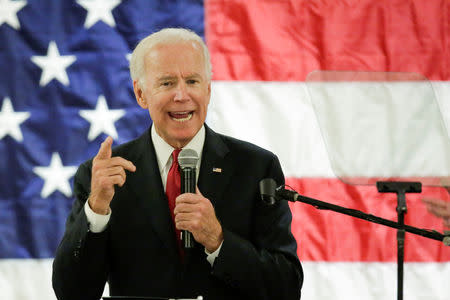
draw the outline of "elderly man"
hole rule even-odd
[[[271,153],[254,145],[216,133],[204,124],[211,93],[211,68],[208,50],[200,37],[189,30],[168,28],[155,33],[142,40],[132,54],[130,68],[136,100],[141,107],[149,111],[153,124],[141,137],[112,149],[112,140],[109,136],[102,144],[96,156],[80,166],[75,177],[74,190],[76,199],[66,225],[66,231],[54,260],[53,285],[58,299],[99,299],[108,280],[111,295],[127,296],[186,297],[195,298],[200,295],[207,299],[299,299],[303,278],[302,269],[296,254],[297,244],[290,230],[291,215],[288,205],[284,202],[270,207],[261,202],[257,185],[261,179],[269,177],[282,184],[284,179],[278,159]],[[177,154],[181,148],[194,149],[199,155],[197,193],[174,194],[173,190],[179,189],[173,175],[177,170]],[[190,231],[195,241],[193,249],[184,249],[180,244],[180,231]]]

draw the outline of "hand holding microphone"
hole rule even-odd
[[[180,166],[181,182],[181,195],[177,197],[176,204],[174,212],[175,216],[175,224],[178,230],[182,230],[182,243],[185,249],[193,248],[194,244],[193,238],[205,247],[208,252],[212,253],[219,247],[223,240],[222,228],[217,218],[213,207],[210,201],[201,194],[199,190],[195,188],[196,184],[196,168],[198,160],[198,155],[193,149],[184,149],[179,153],[178,161]]]

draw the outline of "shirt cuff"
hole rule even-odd
[[[84,210],[89,224],[89,230],[94,233],[98,233],[103,232],[106,228],[110,219],[111,213],[111,209],[109,209],[109,211],[107,215],[103,215],[95,213],[90,207],[88,203],[88,201],[87,200],[84,206]]]
[[[214,251],[215,252],[209,253],[206,249],[204,250],[207,255],[207,261],[211,264],[209,265],[213,266],[215,260],[218,256],[223,243],[223,241],[222,241],[218,248]]]

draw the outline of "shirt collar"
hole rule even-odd
[[[159,136],[155,129],[155,126],[151,126],[151,136],[154,146],[156,154],[159,169],[160,173],[164,169],[170,158],[172,153],[175,148],[174,148],[164,141],[162,137]],[[188,144],[184,148],[192,149],[196,151],[199,157],[199,161],[198,166],[200,162],[205,139],[205,128],[203,125],[201,128]]]

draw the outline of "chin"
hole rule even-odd
[[[172,134],[171,136],[171,140],[176,142],[177,144],[181,144],[183,148],[195,135],[196,133],[193,129],[191,132],[191,130],[187,132],[186,131],[182,132],[177,132],[176,134]]]

